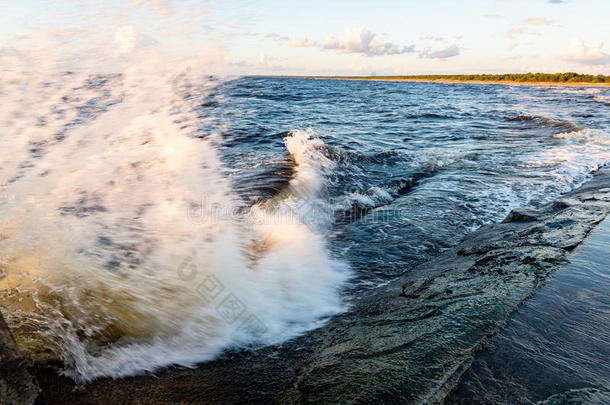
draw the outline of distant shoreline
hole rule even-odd
[[[529,86],[554,86],[577,87],[610,87],[610,83],[576,82],[558,82],[542,81],[538,82],[534,81],[529,82],[525,82],[505,80],[469,80],[447,79],[410,78],[396,77],[373,77],[331,76],[249,76],[253,77],[282,78],[301,79],[330,80],[370,81],[412,82],[435,83],[458,84],[493,84]]]

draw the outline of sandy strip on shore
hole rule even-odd
[[[557,86],[580,87],[610,87],[610,83],[571,82],[527,82],[505,81],[462,80],[440,79],[422,79],[383,77],[351,77],[313,76],[254,76],[258,77],[289,78],[302,79],[333,80],[369,81],[413,82],[434,83],[465,84],[499,84],[504,85],[535,86]]]

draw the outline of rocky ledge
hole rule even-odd
[[[227,353],[224,358],[203,364],[195,369],[169,369],[152,376],[143,376],[115,380],[102,378],[77,390],[70,380],[58,376],[50,366],[39,365],[35,373],[49,403],[294,403],[378,403],[440,403],[453,388],[486,342],[503,324],[508,315],[543,284],[550,273],[566,262],[569,254],[610,211],[610,169],[601,169],[594,178],[578,189],[539,209],[515,210],[501,223],[483,227],[465,238],[460,244],[430,261],[410,269],[400,278],[367,294],[354,303],[350,311],[330,320],[325,326],[284,344],[248,352]]]
[[[20,352],[1,314],[0,315],[0,405],[11,404],[30,404],[40,402],[40,391],[36,382],[28,370],[29,364]]]

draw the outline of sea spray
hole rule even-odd
[[[132,30],[117,35],[122,44],[111,73],[99,73],[92,69],[62,70],[54,59],[35,73],[22,64],[13,64],[2,82],[2,121],[7,133],[0,140],[1,211],[0,266],[0,299],[2,310],[22,350],[34,360],[59,359],[64,363],[63,373],[82,383],[101,376],[117,377],[137,374],[173,364],[189,367],[217,356],[223,349],[262,345],[282,341],[320,324],[323,319],[344,309],[339,290],[350,274],[346,266],[328,256],[322,223],[305,223],[297,210],[318,203],[332,164],[315,151],[322,142],[311,133],[295,132],[285,140],[297,166],[287,194],[249,208],[236,196],[216,150],[216,134],[203,134],[207,122],[198,118],[194,106],[218,84],[203,77],[207,64],[199,58],[184,58],[170,65],[147,49],[148,58],[141,60],[124,56],[134,43]],[[193,79],[184,86],[184,71]]]

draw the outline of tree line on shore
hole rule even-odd
[[[545,82],[568,83],[580,82],[585,83],[610,83],[610,76],[602,75],[581,74],[573,72],[567,72],[565,73],[535,73],[513,74],[478,74],[456,75],[419,75],[397,76],[373,76],[365,77],[361,76],[345,77],[340,78],[382,79],[425,80],[444,80],[467,81],[499,81],[522,82]]]

